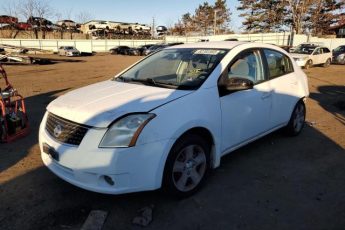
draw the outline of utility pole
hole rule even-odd
[[[151,31],[152,35],[151,38],[154,39],[155,37],[155,19],[153,16],[152,27],[152,33]]]
[[[221,11],[220,9],[214,9],[214,35],[216,35],[216,31],[217,23],[216,25],[217,19],[217,13]]]

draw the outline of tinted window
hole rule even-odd
[[[345,46],[340,46],[335,49],[333,50],[336,52],[345,52]]]
[[[239,77],[248,79],[254,82],[255,83],[266,80],[265,79],[265,75],[264,74],[262,60],[259,51],[245,51],[245,52],[239,55],[232,63],[228,68],[227,71],[227,78]]]
[[[312,54],[316,47],[311,45],[300,45],[296,47],[292,52],[292,53],[307,54]]]
[[[269,50],[265,49],[264,51],[268,66],[269,71],[270,79],[284,75],[293,72],[292,62],[291,62],[290,58],[285,55],[284,54],[277,51]]]
[[[330,50],[327,48],[321,48],[323,49],[323,53],[330,53]]]
[[[317,50],[316,48],[313,54],[313,55],[317,55],[322,54],[322,52],[321,48],[317,48]]]

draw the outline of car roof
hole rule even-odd
[[[248,44],[248,42],[229,41],[215,41],[211,42],[201,42],[186,44],[177,45],[170,47],[173,48],[209,48],[226,49],[231,49],[239,45],[246,44]]]

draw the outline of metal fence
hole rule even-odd
[[[56,52],[60,46],[74,46],[79,50],[83,52],[107,52],[110,48],[121,45],[132,47],[136,47],[148,44],[154,44],[166,42],[168,43],[173,42],[193,43],[202,40],[217,41],[221,41],[226,39],[235,38],[241,41],[246,41],[267,43],[284,46],[288,45],[295,46],[305,42],[322,42],[327,46],[332,49],[342,44],[343,46],[345,43],[345,39],[335,38],[323,38],[309,37],[305,35],[297,35],[291,36],[291,34],[286,32],[287,33],[273,33],[251,34],[232,34],[226,35],[204,36],[167,36],[163,39],[157,40],[118,40],[105,39],[101,40],[71,40],[49,39],[0,39],[0,44],[10,45],[31,48],[35,48],[49,50]]]
[[[74,46],[82,52],[106,52],[110,49],[116,46],[122,45],[132,47],[137,47],[143,45],[161,43],[165,41],[161,40],[70,40],[48,39],[0,39],[0,44],[5,45],[17,46],[21,47],[42,49],[45,50],[49,50],[55,52],[57,51],[59,47],[64,46]]]

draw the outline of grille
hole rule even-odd
[[[56,140],[63,143],[74,145],[79,145],[90,127],[88,126],[78,124],[74,122],[70,121],[49,113],[48,116],[47,120],[46,127],[45,127],[48,133]]]

